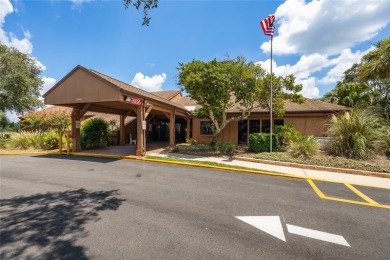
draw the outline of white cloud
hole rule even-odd
[[[307,78],[313,73],[320,70],[328,65],[329,61],[323,56],[317,54],[309,56],[302,56],[300,60],[294,65],[290,65],[290,64],[278,66],[274,60],[272,65],[273,67],[273,73],[278,76],[284,76],[292,74],[296,77],[296,84],[302,84],[303,88],[301,92],[302,95],[309,98],[315,98],[319,97],[319,89],[315,85],[316,81],[314,77]],[[270,59],[264,61],[260,61],[256,63],[260,65],[263,68],[269,73],[270,71]]]
[[[302,84],[303,88],[301,92],[301,93],[304,97],[311,98],[318,98],[319,96],[319,89],[320,88],[316,87],[316,81],[315,77],[311,77],[307,79],[297,79],[295,83]]]
[[[0,43],[10,47],[13,47],[26,54],[31,54],[33,49],[33,45],[30,41],[31,37],[31,33],[27,30],[22,29],[24,30],[23,31],[24,38],[20,39],[13,33],[11,32],[8,33],[4,31],[3,26],[5,22],[5,17],[9,14],[13,13],[14,11],[13,7],[10,1],[8,0],[0,0]]]
[[[300,53],[308,55],[315,53],[323,55],[331,55],[338,54],[343,50],[349,48],[357,43],[365,41],[370,39],[377,34],[379,30],[386,26],[390,21],[390,3],[386,0],[340,0],[336,1],[332,0],[315,0],[308,2],[304,0],[287,0],[276,9],[277,33],[273,40],[273,50],[275,54],[293,54]],[[264,42],[260,47],[265,52],[270,52],[270,42]]]
[[[277,66],[275,61],[273,61],[273,72],[277,75],[283,76],[285,75],[294,74],[298,78],[307,78],[313,73],[321,70],[325,67],[330,66],[329,61],[326,56],[322,55],[316,53],[311,55],[305,56],[306,55],[301,56],[300,60],[294,65],[289,64],[285,65]],[[263,68],[270,72],[270,58],[264,62],[258,62]]]
[[[354,64],[359,62],[362,56],[373,49],[372,47],[363,52],[359,51],[353,52],[349,48],[342,51],[340,55],[334,58],[330,58],[326,55],[314,54],[306,56],[306,55],[301,56],[300,60],[294,65],[287,64],[278,66],[274,60],[273,63],[273,72],[278,76],[284,76],[292,74],[297,78],[296,82],[303,85],[302,95],[311,98],[319,97],[319,90],[316,85],[324,85],[334,84],[342,79],[344,72]],[[268,72],[270,71],[270,60],[256,62],[260,65]],[[317,72],[324,72],[328,69],[326,76],[320,79],[315,78],[312,75]]]
[[[83,3],[88,3],[93,1],[95,0],[70,0],[72,3],[72,9],[79,10],[80,10]]]
[[[151,77],[147,76],[143,76],[145,75],[139,71],[134,77],[131,83],[133,85],[146,91],[161,91],[162,89],[162,85],[166,80],[166,76],[167,76],[164,72],[160,75],[155,75]]]
[[[42,79],[44,82],[42,90],[40,91],[41,95],[45,94],[49,89],[53,87],[56,83],[57,82],[56,79],[49,77],[44,76]]]

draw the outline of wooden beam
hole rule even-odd
[[[169,120],[169,146],[173,147],[175,143],[175,121],[174,112],[173,112],[168,115],[170,115]]]
[[[153,107],[153,109],[159,111],[168,113],[172,113],[172,108],[168,107],[169,108],[165,107],[164,107],[157,105],[154,104]]]
[[[168,113],[162,112],[169,120],[171,116],[171,113]]]
[[[88,103],[84,105],[80,112],[80,117],[84,116],[87,111],[87,110],[91,105],[91,103]]]
[[[71,115],[71,126],[73,142],[72,145],[72,152],[77,152],[81,151],[80,134],[80,110],[74,108]]]
[[[120,130],[119,132],[120,136],[120,140],[119,144],[122,145],[126,144],[125,143],[125,129],[124,125],[125,117],[127,116],[123,115],[120,115]]]
[[[145,120],[147,118],[153,107],[153,104],[152,106],[151,104],[145,113]]]
[[[137,106],[137,144],[136,155],[138,156],[142,156],[144,153],[144,144],[143,139],[144,141],[144,136],[142,128],[143,114],[143,107],[141,106]]]
[[[186,118],[186,124],[187,122],[186,129],[186,139],[189,140],[190,138],[190,129],[191,131],[190,126],[190,117],[186,117],[185,120]]]

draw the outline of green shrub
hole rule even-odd
[[[23,132],[19,133],[16,133],[11,136],[10,145],[11,147],[16,148],[22,149],[35,148],[41,148],[41,145],[43,145],[43,137],[40,133],[36,132]]]
[[[53,111],[55,112],[48,113],[46,117],[46,121],[49,126],[48,128],[53,130],[57,132],[57,133],[61,132],[65,132],[65,131],[71,124],[71,117],[64,111]]]
[[[199,144],[195,145],[178,145],[177,147],[179,150],[179,152],[204,152],[215,151],[215,148],[209,145],[202,144]]]
[[[110,136],[109,125],[104,119],[98,118],[94,118],[86,120],[82,123],[81,132],[81,147],[84,148],[98,148],[107,146],[109,141]]]
[[[319,144],[315,139],[313,136],[303,136],[296,142],[291,143],[288,151],[291,156],[296,158],[301,157],[306,158],[310,158],[318,154],[319,150]]]
[[[256,152],[256,153],[263,152],[269,152],[270,150],[270,134],[266,133],[254,133],[249,135],[249,151]],[[272,151],[277,151],[279,147],[279,144],[278,139],[276,135],[273,135],[272,139],[273,141]]]
[[[0,133],[0,147],[1,149],[6,148],[7,144],[8,143],[9,143],[11,138],[11,134],[7,133]]]
[[[188,139],[187,138],[186,142],[191,145],[198,145],[198,141],[192,138]]]
[[[8,140],[6,139],[0,139],[0,149],[3,149],[7,147]]]
[[[275,126],[275,133],[277,136],[279,140],[279,144],[282,145],[287,145],[293,142],[297,142],[300,139],[301,135],[292,125],[288,124],[287,125],[279,126]]]
[[[348,158],[361,159],[365,159],[376,153],[375,151],[383,150],[384,142],[385,138],[383,134],[378,131],[378,125],[383,125],[380,117],[370,110],[353,109],[351,112],[346,112],[337,116],[332,116],[329,123],[329,127],[327,133],[330,138],[331,138],[329,146],[329,153],[336,156],[344,156]]]
[[[48,132],[50,133],[46,133],[44,137],[44,143],[43,148],[46,149],[54,149],[59,148],[59,140],[60,142],[59,134],[54,132]],[[63,140],[63,144],[66,145],[66,141]]]
[[[234,153],[237,149],[236,145],[232,144],[228,142],[218,141],[215,146],[215,149],[221,153],[224,154],[233,155]]]

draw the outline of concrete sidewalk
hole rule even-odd
[[[304,169],[292,167],[282,166],[237,160],[231,160],[227,158],[219,157],[209,157],[189,155],[182,154],[162,153],[149,154],[149,155],[169,158],[173,158],[189,160],[200,161],[205,161],[219,163],[229,165],[238,166],[261,170],[268,171],[283,173],[291,175],[305,177],[320,178],[332,181],[343,182],[360,185],[380,187],[390,189],[390,179],[370,176],[357,175],[351,174],[330,172],[326,171]]]

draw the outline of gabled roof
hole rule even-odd
[[[169,90],[167,91],[163,91],[149,92],[151,93],[165,99],[170,100],[178,95],[182,96],[181,95],[181,91],[179,90]],[[177,103],[176,101],[175,103]]]
[[[329,113],[341,111],[347,111],[351,108],[340,105],[329,103],[314,99],[305,98],[304,102],[300,104],[288,100],[284,101],[286,113],[319,113],[324,112]],[[240,112],[238,104],[229,109],[228,113],[236,113]],[[269,110],[261,108],[256,108],[251,112],[265,113],[269,113]]]
[[[78,65],[69,73],[54,86],[42,96],[47,97],[51,92],[55,91],[60,85],[75,73],[79,70],[81,70],[94,77],[97,78],[106,83],[105,86],[113,88],[121,92],[126,95],[133,96],[139,98],[144,98],[151,102],[155,102],[173,107],[181,111],[186,112],[188,111],[181,105],[170,101],[166,99],[152,93],[143,90],[101,73],[91,69],[86,68],[82,66]]]
[[[148,99],[149,99],[173,106],[180,109],[185,109],[184,107],[176,103],[170,101],[166,99],[160,97],[156,95],[151,92],[146,91],[118,80],[106,75],[91,69],[84,68],[107,81],[113,84],[123,90],[139,96],[140,97],[144,97]]]

